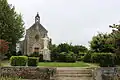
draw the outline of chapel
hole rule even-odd
[[[51,44],[51,40],[48,36],[48,31],[41,25],[40,21],[40,17],[38,13],[37,14],[35,17],[35,21],[33,25],[28,29],[27,28],[25,38],[23,41],[21,41],[20,45],[20,49],[23,54],[25,55],[29,55],[33,53],[34,52],[39,52],[39,54],[43,54],[44,61],[45,60],[50,60],[50,54],[49,45]]]

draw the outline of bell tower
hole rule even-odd
[[[40,23],[40,17],[38,11],[37,14],[35,17],[35,23],[38,22]]]

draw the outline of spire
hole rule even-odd
[[[37,14],[35,17],[35,23],[38,22],[40,22],[40,17],[38,11]]]

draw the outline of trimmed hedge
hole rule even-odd
[[[39,62],[39,58],[35,57],[28,57],[28,66],[37,66],[38,62]]]
[[[13,56],[10,58],[10,62],[11,66],[26,66],[28,57],[26,56]]]
[[[114,65],[114,57],[112,53],[93,53],[91,57],[91,61],[94,63],[100,63],[98,64],[102,67],[113,67]]]

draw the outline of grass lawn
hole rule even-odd
[[[70,63],[60,62],[39,62],[38,66],[47,67],[97,67],[97,65],[83,62]]]
[[[80,62],[71,63],[59,62],[39,62],[38,65],[40,67],[99,67],[97,66],[99,65],[90,63]],[[2,61],[2,66],[10,66],[10,61],[6,60],[4,61]]]

